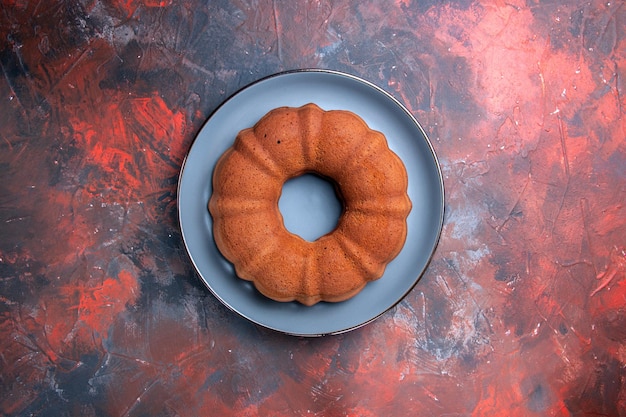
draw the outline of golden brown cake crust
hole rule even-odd
[[[282,107],[268,112],[254,127],[242,130],[238,135],[233,146],[222,155],[215,168],[213,178],[213,192],[208,205],[213,221],[213,235],[218,248],[225,258],[232,262],[239,277],[251,281],[262,294],[276,301],[298,301],[306,305],[312,305],[320,301],[339,302],[354,296],[370,281],[380,278],[389,262],[398,255],[404,244],[407,230],[406,219],[411,209],[411,203],[407,194],[408,178],[402,161],[390,150],[382,133],[370,129],[362,119],[353,113],[341,110],[325,111],[311,103],[298,108]],[[283,184],[289,179],[306,173],[315,173],[334,182],[343,205],[343,212],[334,231],[310,243],[286,230],[278,206]]]

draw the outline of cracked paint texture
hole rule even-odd
[[[626,416],[626,5],[623,1],[499,0],[234,1],[76,0],[43,2],[2,0],[0,7],[0,414],[10,416],[135,416],[260,415],[375,416],[386,415],[471,416]],[[427,272],[405,300],[371,324],[344,335],[314,339],[288,337],[252,325],[230,312],[202,286],[186,256],[176,217],[176,183],[185,154],[204,121],[222,101],[248,83],[281,70],[311,67],[335,69],[367,78],[400,99],[424,126],[440,159],[446,188],[446,218],[440,243]]]

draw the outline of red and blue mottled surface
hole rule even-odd
[[[1,0],[0,19],[0,414],[10,416],[196,416],[200,415],[337,416],[626,416],[626,4],[619,0],[511,0],[227,1],[84,0],[50,1]],[[400,99],[423,124],[440,159],[446,186],[446,219],[440,244],[424,277],[404,301],[370,325],[344,335],[314,339],[293,338],[256,327],[227,310],[199,282],[186,255],[177,223],[176,184],[183,159],[202,123],[224,99],[251,81],[282,70],[309,67],[336,69],[367,78]]]

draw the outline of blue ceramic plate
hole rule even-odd
[[[347,74],[324,70],[303,70],[277,74],[253,83],[226,100],[211,116],[203,127],[192,145],[181,170],[178,188],[178,207],[183,239],[190,258],[200,277],[212,293],[225,305],[243,317],[259,325],[289,334],[305,336],[315,336],[341,333],[354,329],[372,321],[401,301],[416,284],[430,261],[440,236],[444,212],[444,191],[441,171],[431,144],[420,125],[402,105],[385,91],[366,81]],[[408,228],[407,240],[401,252],[387,267],[384,275],[378,280],[370,283],[355,297],[340,303],[319,303],[309,308],[296,302],[282,303],[273,301],[258,293],[250,283],[236,277],[233,266],[221,255],[213,240],[212,219],[206,206],[212,192],[212,174],[217,161],[224,151],[232,145],[238,132],[254,125],[266,112],[281,106],[299,107],[310,102],[314,103],[326,110],[338,109],[351,111],[364,119],[371,129],[380,131],[386,136],[390,148],[404,161],[409,179],[408,191],[413,207],[407,220]],[[318,183],[304,179],[289,186],[289,199],[281,199],[280,206],[283,212],[307,206],[298,203],[312,194],[310,187],[319,187]],[[326,214],[321,213],[322,223],[336,216],[336,206],[330,205]],[[289,217],[291,230],[298,228],[298,215]]]

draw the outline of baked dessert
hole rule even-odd
[[[251,281],[260,292],[271,299],[284,302],[296,300],[309,306],[321,301],[339,302],[356,295],[370,281],[380,278],[389,262],[398,255],[405,242],[407,230],[406,219],[412,206],[407,193],[408,179],[404,165],[397,155],[390,150],[383,134],[370,129],[360,117],[348,111],[339,110],[325,111],[313,103],[298,108],[282,107],[270,111],[253,127],[240,131],[233,145],[219,159],[213,174],[213,192],[208,205],[213,221],[214,238],[219,250],[234,266],[238,277]],[[310,243],[285,229],[278,204],[283,185],[287,180],[305,173],[314,173],[334,183],[343,210],[335,230]]]

